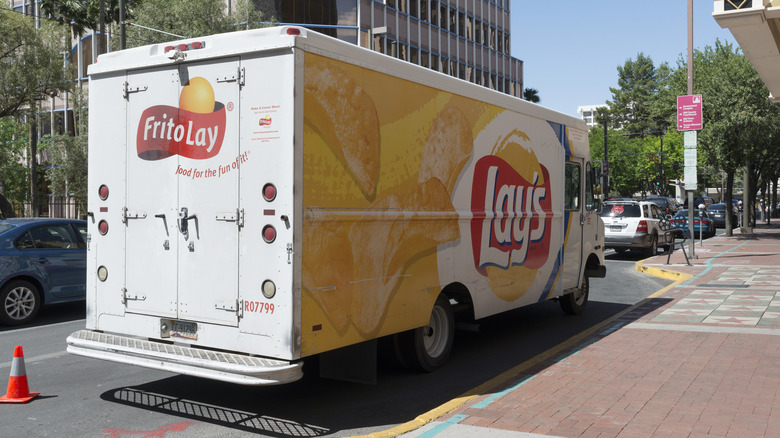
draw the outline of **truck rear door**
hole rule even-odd
[[[238,124],[239,82],[239,59],[234,58],[217,62],[181,65],[127,74],[125,92],[128,105],[127,154],[127,203],[123,216],[126,226],[126,279],[122,297],[127,312],[236,326],[238,321],[238,240],[242,218],[238,193],[240,145]]]

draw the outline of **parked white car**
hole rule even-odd
[[[666,241],[664,232],[661,228],[661,221],[665,219],[661,210],[656,204],[646,201],[606,201],[603,206],[600,215],[605,224],[605,248],[611,248],[620,253],[629,250],[643,250],[648,256],[656,255],[659,243],[668,251],[670,242]],[[673,235],[668,238],[673,240]]]

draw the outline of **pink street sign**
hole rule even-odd
[[[678,130],[681,131],[702,130],[702,96],[700,95],[677,96],[677,114]]]

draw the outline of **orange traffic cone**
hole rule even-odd
[[[16,346],[13,358],[7,392],[5,396],[0,397],[0,403],[25,403],[41,394],[37,392],[31,393],[29,391],[23,354],[22,346]]]

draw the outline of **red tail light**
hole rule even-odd
[[[642,220],[638,223],[636,232],[645,232],[645,234],[648,230],[647,222],[644,220]]]

